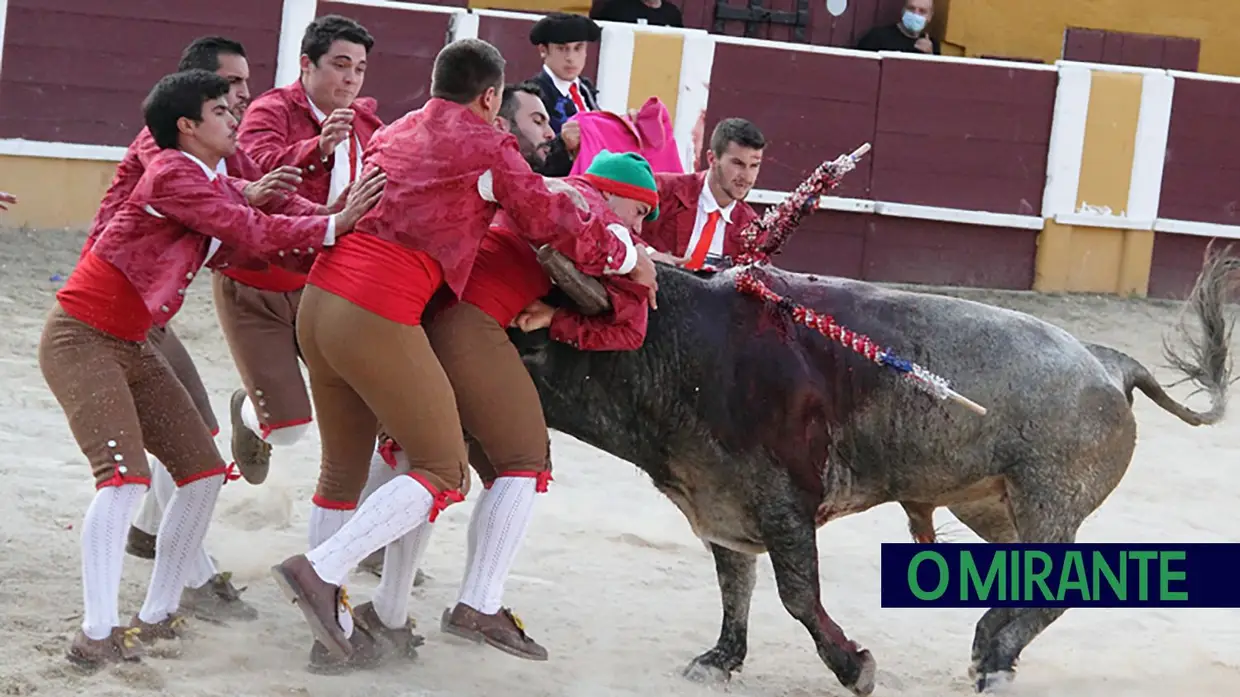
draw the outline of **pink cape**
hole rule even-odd
[[[570,175],[584,174],[595,156],[603,150],[615,153],[636,152],[648,160],[654,172],[685,173],[673,131],[671,118],[666,107],[658,97],[650,97],[637,112],[635,121],[631,121],[628,117],[604,111],[594,111],[576,114],[570,120],[580,123],[580,149],[572,168]]]

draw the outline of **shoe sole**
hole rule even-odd
[[[332,656],[338,659],[347,660],[352,655],[352,648],[345,637],[345,645],[341,644],[337,634],[331,630],[304,600],[305,594],[299,583],[280,565],[271,567],[272,575],[277,585],[287,598],[300,609],[315,638],[324,645]]]
[[[231,449],[234,460],[243,478],[252,485],[257,485],[263,483],[268,475],[270,463],[270,452],[266,456],[267,462],[258,464],[243,464],[243,458],[238,456],[238,452],[247,450],[245,441],[252,439],[261,443],[261,439],[250,431],[241,418],[241,409],[247,394],[243,388],[235,391],[230,401],[230,416],[232,423]],[[261,452],[261,445],[256,448],[248,448],[252,453]]]

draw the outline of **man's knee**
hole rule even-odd
[[[550,455],[550,443],[548,439],[543,454],[537,458],[525,458],[510,464],[494,464],[494,475],[489,482],[484,477],[484,487],[489,489],[497,477],[516,477],[531,478],[536,481],[536,492],[545,493],[552,479]]]
[[[264,438],[266,442],[274,446],[281,447],[288,447],[296,444],[308,433],[311,427],[312,423],[303,423],[294,425],[274,428],[270,430]]]

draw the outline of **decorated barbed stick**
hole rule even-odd
[[[754,295],[775,305],[789,314],[794,322],[816,330],[825,337],[861,355],[874,363],[900,372],[918,388],[939,399],[950,399],[981,415],[987,412],[985,408],[951,389],[947,380],[875,343],[870,337],[853,331],[841,325],[830,315],[821,313],[779,295],[754,276],[751,267],[742,270],[736,280],[736,287],[742,292]]]
[[[799,223],[802,216],[814,208],[820,196],[826,191],[837,186],[842,178],[871,147],[867,142],[852,153],[822,164],[780,204],[771,207],[742,232],[745,251],[737,257],[737,265],[743,265],[734,282],[739,291],[756,296],[789,314],[793,321],[815,330],[827,338],[861,355],[870,361],[903,374],[917,388],[941,400],[950,399],[981,415],[987,414],[986,408],[952,390],[947,380],[877,344],[867,336],[855,332],[840,324],[830,315],[820,313],[775,292],[754,275],[754,264],[767,260],[769,254],[779,250]],[[757,245],[758,236],[766,231],[763,245]]]
[[[798,225],[804,214],[814,209],[822,195],[839,184],[844,175],[853,170],[858,162],[871,148],[870,143],[865,143],[852,152],[821,164],[783,201],[768,208],[763,215],[749,223],[740,233],[744,250],[736,259],[736,263],[742,265],[766,260],[773,254],[778,252]],[[763,242],[758,244],[760,238]]]

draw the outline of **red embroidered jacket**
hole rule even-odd
[[[705,183],[706,171],[685,174],[656,173],[655,177],[659,187],[659,216],[657,220],[644,222],[642,232],[643,239],[657,250],[680,257],[690,255],[688,247],[692,236],[698,209],[698,201]],[[757,217],[757,213],[744,201],[738,201],[731,214],[732,222],[725,226],[723,252],[725,257],[735,258],[743,249],[740,233],[748,223]]]
[[[331,186],[331,173],[337,165],[334,154],[323,160],[319,148],[320,124],[299,79],[287,86],[270,90],[254,100],[247,110],[238,132],[239,149],[243,149],[252,157],[260,176],[281,166],[290,165],[302,169],[302,184],[296,192],[312,202],[326,204]],[[290,272],[278,266],[262,269],[229,269],[221,273],[243,284],[274,292],[290,292],[304,287],[307,274]],[[359,98],[352,104],[355,114],[353,122],[354,132],[363,148],[382,123],[376,114],[377,102],[372,98]],[[360,173],[361,155],[360,148],[357,153],[357,166]],[[350,161],[339,166],[353,166]]]
[[[125,202],[152,160],[162,152],[145,126],[131,143],[116,170],[112,181],[105,193],[90,228],[79,259],[84,258],[108,223]],[[326,208],[296,196],[286,196],[270,202],[262,207],[263,211],[270,214],[299,215],[326,214]],[[239,147],[234,154],[224,161],[229,175],[248,181],[256,181],[264,175],[258,165]]]
[[[509,326],[522,309],[551,291],[551,281],[539,262],[534,248],[520,237],[510,216],[501,210],[496,216],[481,244],[476,261],[461,299],[478,307],[505,327]],[[647,291],[643,286],[623,277],[604,277],[601,281],[611,300],[613,312],[598,316],[586,316],[568,309],[561,309],[555,315],[549,329],[553,339],[584,350],[610,351],[635,350],[644,342],[648,316]],[[603,198],[593,186],[577,176],[564,180],[582,193],[592,210],[602,217],[614,217]],[[634,244],[640,244],[641,240],[635,237]]]
[[[226,176],[210,177],[203,165],[179,150],[168,149],[153,158],[131,194],[107,224],[90,251],[118,269],[138,291],[157,326],[162,326],[181,308],[188,285],[204,264],[211,268],[223,268],[232,264],[260,262],[291,263],[304,257],[306,268],[316,248],[334,241],[334,225],[328,215],[267,215],[248,205],[241,192],[246,182]]]
[[[628,229],[603,218],[576,201],[560,180],[546,180],[533,172],[520,153],[515,136],[502,131],[462,105],[433,97],[421,109],[409,113],[375,133],[365,154],[366,165],[380,167],[388,178],[382,199],[357,223],[355,233],[371,235],[429,255],[442,267],[444,281],[458,297],[463,292],[481,242],[500,205],[512,217],[523,238],[537,246],[548,243],[578,263],[582,271],[593,276],[628,272],[637,261]]]
[[[271,89],[254,100],[248,108],[238,131],[238,143],[253,159],[264,174],[286,164],[302,169],[302,184],[297,193],[314,202],[327,204],[332,169],[340,164],[347,167],[350,163],[336,163],[333,154],[324,163],[319,148],[320,124],[314,113],[302,84],[299,80],[287,86]],[[376,114],[377,104],[374,98],[364,97],[355,100],[351,106],[354,111],[353,129],[364,149],[377,129],[384,125]]]

